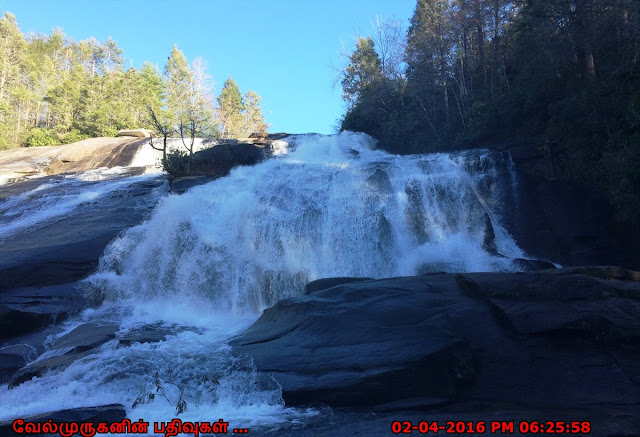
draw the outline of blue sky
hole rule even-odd
[[[342,40],[352,51],[355,36],[371,34],[376,17],[400,19],[406,26],[415,6],[415,0],[129,0],[0,0],[0,10],[14,13],[23,33],[50,33],[52,28],[61,27],[66,34],[76,40],[84,40],[92,36],[101,41],[111,36],[124,51],[128,67],[131,63],[137,68],[145,61],[151,61],[162,69],[174,43],[182,50],[190,62],[199,55],[208,62],[208,73],[214,77],[216,95],[230,74],[245,93],[249,88],[262,96],[263,109],[272,132],[302,133],[306,132],[333,133],[344,110],[339,87],[334,89],[335,69],[346,62],[340,56]]]

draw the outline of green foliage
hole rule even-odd
[[[640,226],[640,196],[637,191],[640,186],[640,131],[627,138],[622,136],[611,140],[621,142],[616,146],[610,147],[610,151],[605,152],[600,160],[598,169],[601,176],[606,179],[607,184],[616,216],[621,222],[632,223]]]
[[[225,82],[218,99],[218,118],[221,128],[219,132],[220,136],[224,138],[245,138],[252,134],[265,135],[268,127],[265,121],[261,106],[261,98],[255,91],[248,91],[243,98],[239,87],[230,76]]]
[[[137,74],[137,79],[135,86],[137,91],[136,94],[142,97],[142,103],[154,109],[158,109],[160,108],[165,97],[165,84],[161,75],[156,71],[151,63],[145,62]]]
[[[61,144],[68,144],[77,142],[89,138],[89,136],[81,132],[76,129],[71,129],[70,131],[62,134],[58,133],[57,136]]]
[[[263,116],[261,106],[261,97],[256,92],[249,90],[245,95],[244,99],[245,103],[244,116],[244,133],[246,137],[252,134],[257,134],[263,137],[267,132],[267,125]]]
[[[167,107],[172,116],[176,121],[184,118],[186,110],[185,104],[189,99],[190,85],[193,80],[193,75],[184,55],[175,44],[166,65],[164,72],[166,78],[167,96]]]
[[[244,108],[244,104],[240,90],[235,81],[230,76],[225,82],[218,98],[218,103],[221,110],[230,113],[240,113]]]
[[[350,57],[349,64],[343,73],[341,83],[343,91],[343,99],[353,104],[357,99],[359,95],[363,91],[376,80],[382,79],[382,65],[379,57],[374,48],[375,44],[372,38],[360,38],[357,43],[356,49]]]
[[[634,0],[524,1],[472,1],[417,0],[415,12],[409,24],[405,49],[406,75],[368,81],[349,80],[363,63],[359,59],[368,59],[367,65],[375,65],[376,47],[361,40],[349,59],[349,65],[341,76],[345,100],[350,104],[342,122],[342,129],[362,131],[376,137],[384,148],[397,153],[444,151],[480,146],[498,141],[521,139],[532,147],[543,147],[549,158],[549,177],[561,178],[607,193],[620,221],[640,224],[638,140],[640,133],[640,11]]]
[[[191,158],[187,153],[181,150],[172,150],[167,153],[166,157],[162,161],[163,170],[168,173],[171,179],[182,177],[188,175],[190,166]]]
[[[218,100],[227,112],[224,117],[214,111],[211,78],[206,72],[206,62],[196,57],[191,66],[177,46],[173,47],[163,74],[148,61],[138,70],[131,68],[125,71],[123,51],[111,37],[101,42],[92,37],[82,41],[74,41],[57,28],[48,35],[32,34],[25,38],[18,26],[15,16],[6,11],[0,21],[0,129],[0,149],[53,141],[68,143],[95,136],[114,136],[121,128],[151,128],[164,131],[163,136],[182,136],[186,147],[192,154],[195,137],[220,137],[223,131],[228,135],[240,136],[254,132],[264,132],[266,127],[260,106],[260,97],[256,94],[247,94],[248,105],[246,110],[238,86],[230,79]],[[159,129],[150,116],[150,111],[158,115],[157,120],[164,129]],[[42,133],[48,131],[49,139]]]
[[[230,76],[225,82],[218,98],[219,115],[222,127],[222,138],[238,138],[243,136],[243,121],[242,112],[245,106],[239,87]]]
[[[50,130],[41,128],[35,128],[31,130],[30,135],[26,140],[27,146],[31,147],[42,146],[59,145],[60,143],[55,133]]]

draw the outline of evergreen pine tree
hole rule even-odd
[[[223,138],[237,138],[243,136],[243,116],[242,112],[245,107],[239,87],[230,76],[225,82],[218,98],[219,116],[222,127],[221,134]]]
[[[353,106],[364,89],[375,80],[382,76],[382,67],[380,59],[374,48],[375,44],[372,38],[360,38],[357,43],[356,49],[350,57],[350,62],[343,73],[341,82],[343,91],[343,99]]]
[[[244,102],[245,100],[244,120],[245,118],[244,135],[242,136],[249,136],[252,134],[257,134],[263,137],[267,132],[267,125],[265,121],[261,106],[261,97],[256,92],[249,90],[245,95]]]
[[[176,45],[174,45],[164,70],[166,81],[166,102],[167,108],[175,123],[185,122],[186,114],[186,107],[189,100],[189,93],[190,85],[193,80],[193,75],[190,69],[186,58]]]

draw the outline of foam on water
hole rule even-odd
[[[181,392],[189,407],[181,416],[185,420],[228,420],[233,425],[260,426],[303,418],[315,413],[285,408],[278,383],[269,376],[257,373],[249,358],[233,356],[226,342],[254,322],[262,310],[283,298],[301,294],[307,281],[334,276],[386,277],[440,271],[515,271],[513,259],[525,256],[500,223],[515,195],[515,178],[509,157],[487,151],[417,156],[395,156],[372,149],[373,140],[362,134],[344,133],[337,136],[299,135],[278,146],[278,157],[250,168],[235,168],[229,176],[180,194],[163,198],[148,221],[133,228],[110,244],[100,262],[100,269],[86,281],[86,292],[107,298],[101,308],[86,310],[80,319],[67,322],[67,331],[85,321],[107,321],[120,323],[119,337],[144,325],[158,326],[171,332],[164,341],[118,346],[118,340],[107,342],[99,350],[66,368],[0,393],[0,419],[68,407],[123,402],[131,419],[167,421],[176,416],[175,405]],[[154,391],[158,378],[167,393],[143,404],[135,401]],[[77,197],[89,196],[91,187]]]

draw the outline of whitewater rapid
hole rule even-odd
[[[132,420],[167,421],[176,416],[175,402],[182,392],[189,408],[179,417],[194,421],[226,419],[234,426],[260,426],[302,420],[314,414],[314,410],[297,410],[284,406],[277,380],[257,372],[248,357],[234,357],[227,341],[247,328],[265,308],[284,298],[303,294],[305,283],[319,278],[339,276],[385,277],[433,272],[517,271],[516,258],[527,258],[504,228],[503,219],[516,203],[517,180],[509,156],[484,150],[450,154],[395,156],[373,149],[373,139],[361,134],[345,133],[333,136],[310,135],[290,137],[274,158],[253,167],[238,167],[228,176],[181,194],[163,197],[148,220],[126,232],[107,246],[97,272],[86,279],[80,292],[104,299],[104,303],[65,323],[63,335],[86,321],[118,322],[120,337],[148,325],[168,331],[166,340],[121,346],[116,340],[105,343],[98,351],[60,370],[0,392],[0,420],[57,409],[113,403],[124,403]],[[143,403],[135,401],[153,390],[157,374],[171,393]]]

